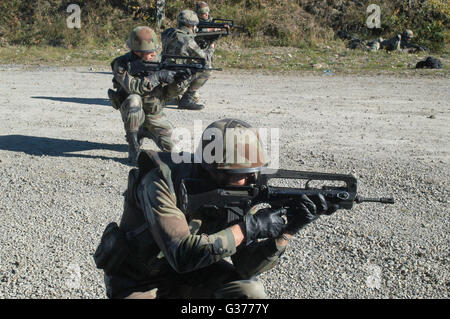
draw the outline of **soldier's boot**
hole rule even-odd
[[[178,104],[178,108],[181,109],[196,110],[200,110],[204,108],[204,105],[200,104],[197,104],[194,99],[195,91],[186,91],[180,100]]]
[[[137,162],[137,156],[140,150],[140,146],[138,138],[138,132],[128,131],[126,133],[126,139],[128,143],[128,152],[129,156],[128,157],[128,161],[132,164],[136,164]]]

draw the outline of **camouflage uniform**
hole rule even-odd
[[[121,220],[120,227],[127,235],[130,251],[130,255],[117,273],[113,275],[104,275],[108,298],[123,298],[134,292],[142,292],[158,288],[158,298],[235,298],[243,297],[266,298],[262,284],[254,277],[275,266],[279,257],[284,252],[284,247],[277,247],[274,239],[267,239],[237,250],[230,228],[223,228],[223,220],[205,210],[197,216],[186,216],[180,208],[180,182],[182,178],[193,177],[205,177],[205,171],[197,164],[174,164],[171,160],[171,153],[146,151],[139,154],[139,169],[132,169],[129,174],[128,187],[125,198],[124,213]],[[223,259],[230,256],[233,261],[233,265]]]
[[[400,50],[400,45],[402,37],[400,34],[397,34],[397,35],[389,39],[385,40],[380,43],[380,49],[384,49],[388,51],[396,51]]]
[[[206,60],[207,67],[211,67],[211,62],[213,50],[211,49],[202,50],[195,41],[195,33],[190,30],[187,26],[179,22],[178,28],[170,28],[163,31],[161,35],[162,43],[162,54],[188,56],[203,58]],[[206,83],[210,76],[210,71],[203,71],[205,72],[200,72],[192,76],[190,84],[183,96],[193,99],[197,91]],[[184,12],[188,11],[196,17],[196,25],[198,22],[198,18],[195,13],[189,10],[184,10],[180,15]]]
[[[113,79],[114,87],[118,89],[117,93],[113,94],[109,91],[110,98],[114,107],[120,110],[125,130],[127,134],[127,141],[135,151],[130,153],[130,159],[134,162],[133,157],[137,154],[139,147],[137,143],[141,144],[144,137],[148,137],[155,141],[158,147],[165,151],[169,151],[173,148],[174,144],[171,138],[172,130],[170,123],[163,119],[163,109],[166,103],[166,100],[178,95],[184,88],[182,83],[174,83],[163,86],[158,82],[152,82],[151,76],[142,76],[135,74],[131,74],[130,64],[135,61],[141,58],[131,51],[124,55],[114,59],[111,65],[114,77]]]
[[[234,138],[228,139],[234,148],[232,161],[220,161],[216,163],[194,163],[194,155],[190,154],[191,162],[173,163],[171,153],[148,151],[141,152],[138,158],[138,168],[131,169],[128,179],[128,187],[125,194],[124,211],[119,228],[123,238],[115,242],[126,242],[126,248],[121,248],[108,239],[108,232],[105,230],[102,240],[94,256],[97,266],[105,270],[105,282],[108,298],[123,298],[129,296],[151,296],[150,291],[157,288],[157,298],[266,298],[263,285],[255,276],[274,267],[286,246],[278,246],[275,238],[261,237],[265,240],[248,241],[251,231],[247,228],[247,242],[237,247],[233,233],[226,218],[228,211],[219,211],[209,208],[203,208],[193,213],[187,214],[183,211],[184,203],[182,180],[186,178],[200,178],[213,184],[218,183],[218,179],[212,178],[212,171],[227,175],[258,172],[266,163],[259,137],[253,134],[245,136],[245,142],[235,142]],[[227,119],[215,122],[209,126],[221,130],[227,127],[237,128],[237,134],[245,133],[240,121]],[[259,155],[253,160],[249,155],[254,149]],[[201,147],[205,150],[206,140],[203,135]],[[233,263],[223,260],[229,256]],[[222,158],[228,158],[225,150]],[[109,263],[100,262],[101,257]],[[239,151],[244,146],[244,153]]]

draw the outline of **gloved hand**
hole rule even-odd
[[[153,74],[160,83],[164,83],[169,84],[173,83],[175,81],[175,77],[177,73],[176,71],[166,70],[162,70],[158,71]]]
[[[184,69],[186,70],[181,70],[177,71],[177,73],[175,77],[175,81],[177,82],[181,82],[184,81],[188,79],[194,74],[193,70],[189,69]]]
[[[244,218],[244,222],[246,230],[246,241],[247,245],[253,241],[257,239],[270,238],[275,238],[281,235],[286,227],[286,219],[281,216],[286,215],[287,210],[283,208],[275,210],[270,208],[266,208],[260,210],[254,214],[246,214]]]
[[[328,205],[323,195],[319,194],[315,195],[302,195],[287,211],[288,224],[284,232],[292,235],[298,232],[302,228],[308,224],[316,220],[321,214],[325,214],[329,215],[335,212],[338,208],[338,206],[333,204],[332,205]]]

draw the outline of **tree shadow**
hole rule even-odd
[[[84,154],[75,154],[77,152],[100,149],[127,153],[128,151],[127,145],[121,144],[107,144],[76,140],[70,140],[42,137],[18,135],[4,135],[0,137],[0,150],[3,150],[17,152],[22,152],[26,154],[38,156],[47,155],[47,156],[70,157],[89,158],[93,159],[112,160],[128,165],[127,158],[110,157]]]
[[[39,96],[33,96],[30,98],[41,99],[45,99],[54,101],[65,102],[83,104],[94,105],[111,106],[110,100],[105,98],[88,98],[66,97],[59,97]]]

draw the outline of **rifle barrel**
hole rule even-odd
[[[366,202],[377,202],[385,204],[393,204],[395,203],[394,198],[390,197],[374,198],[369,198],[358,196],[355,198],[355,202],[359,204],[359,203]]]

